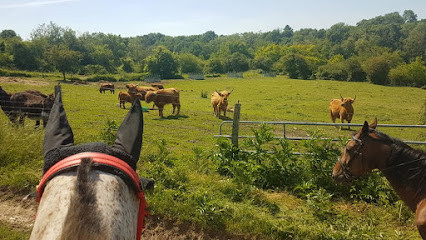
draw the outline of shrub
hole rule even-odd
[[[144,81],[147,75],[147,73],[128,73],[130,74],[125,74],[119,77],[118,81],[122,82],[133,81]]]
[[[86,65],[81,69],[80,73],[85,75],[100,74],[107,74],[108,72],[104,66],[100,65]]]
[[[234,146],[226,139],[218,139],[219,152],[215,152],[212,156],[216,164],[216,169],[219,174],[232,178],[236,184],[249,185],[265,189],[286,189],[300,197],[305,198],[312,203],[314,209],[323,206],[331,196],[377,203],[384,205],[390,205],[398,199],[394,192],[382,175],[377,172],[362,177],[352,186],[338,184],[330,177],[337,159],[340,154],[340,146],[345,142],[344,138],[338,144],[330,140],[323,140],[320,133],[313,133],[312,139],[303,142],[303,148],[309,153],[300,158],[293,154],[293,148],[287,140],[275,140],[267,125],[261,125],[259,129],[253,131],[255,137],[244,142],[244,147],[250,147],[254,151],[244,151]],[[330,212],[327,208],[317,214],[320,218],[327,217]]]
[[[90,77],[85,80],[89,82],[108,81],[111,82],[115,82],[118,80],[112,75],[97,75]]]
[[[207,98],[208,93],[206,92],[208,91],[201,91],[201,97],[203,98]]]
[[[322,79],[328,80],[351,81],[365,81],[366,77],[366,73],[362,69],[360,63],[355,59],[349,59],[335,62],[337,61],[329,61],[329,63],[318,68],[317,78]]]
[[[416,61],[409,64],[404,64],[390,70],[389,77],[391,85],[404,86],[410,86],[421,87],[426,85],[426,67],[419,57]]]
[[[33,76],[29,74],[21,71],[15,71],[0,69],[0,76],[15,77],[31,77]]]
[[[107,144],[112,145],[114,144],[116,138],[116,134],[118,130],[119,127],[115,120],[110,120],[108,119],[104,127],[104,128],[100,134],[100,137],[101,141]]]
[[[374,58],[367,59],[362,69],[366,72],[368,80],[373,83],[383,85],[387,85],[389,82],[388,75],[390,68],[389,64],[386,58],[382,57],[372,57]]]

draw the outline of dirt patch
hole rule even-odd
[[[147,222],[146,228],[142,235],[142,239],[157,240],[173,240],[171,239],[182,240],[192,239],[197,240],[224,240],[233,239],[240,240],[257,239],[253,236],[249,237],[247,236],[231,234],[226,233],[223,229],[211,230],[206,230],[192,224],[188,223],[181,223],[159,216],[151,216]]]
[[[21,78],[17,77],[0,77],[0,83],[10,83],[21,84],[30,85],[45,86],[50,84],[45,80],[40,79],[36,80],[32,78],[32,79]]]
[[[33,226],[35,215],[37,208],[37,204],[34,198],[28,198],[24,201],[25,195],[14,195],[9,192],[1,191],[0,206],[0,222],[4,222],[11,226],[13,229],[24,232],[30,232]]]

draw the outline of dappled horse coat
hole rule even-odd
[[[73,133],[62,104],[62,97],[60,91],[56,98],[49,119],[43,144],[44,152],[44,172],[47,173],[65,161],[60,160],[82,157],[80,166],[72,166],[61,170],[50,177],[46,184],[41,184],[38,189],[40,193],[39,198],[40,204],[38,209],[37,216],[30,239],[140,239],[140,234],[138,212],[142,211],[143,217],[145,213],[141,203],[139,185],[134,183],[122,170],[96,162],[97,157],[121,161],[125,163],[129,169],[135,170],[140,153],[142,141],[143,119],[140,102],[136,100],[117,132],[117,137],[113,146],[102,143],[88,143],[80,145],[74,145]]]

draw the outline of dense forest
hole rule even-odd
[[[34,29],[29,40],[25,42],[13,29],[3,29],[0,34],[0,68],[5,69],[47,72],[60,71],[65,79],[65,73],[86,75],[116,73],[135,73],[155,75],[165,78],[178,78],[187,73],[217,74],[252,70],[264,73],[269,72],[281,74],[288,74],[290,78],[301,79],[329,79],[345,81],[368,81],[376,84],[424,87],[426,83],[426,19],[418,20],[416,14],[411,10],[405,10],[402,14],[395,12],[359,21],[354,27],[343,23],[336,23],[328,29],[317,29],[307,28],[294,31],[288,24],[284,28],[266,32],[251,32],[229,35],[218,35],[212,30],[199,35],[170,37],[160,33],[151,33],[143,36],[123,37],[119,35],[99,33],[87,33],[77,36],[75,31],[67,27],[62,27],[52,22],[40,25]]]

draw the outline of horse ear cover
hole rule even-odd
[[[74,139],[72,130],[70,126],[63,106],[62,99],[62,94],[60,90],[56,95],[55,100],[50,113],[48,123],[45,130],[44,143],[43,141],[44,156],[51,150],[59,147],[63,147],[70,146],[74,145]]]
[[[136,99],[128,113],[119,128],[115,142],[113,147],[124,151],[131,155],[135,162],[139,159],[142,143],[143,127],[143,114],[141,105],[139,99]]]
[[[367,121],[365,121],[363,126],[362,129],[362,134],[364,135],[368,135],[369,131],[369,126]]]

